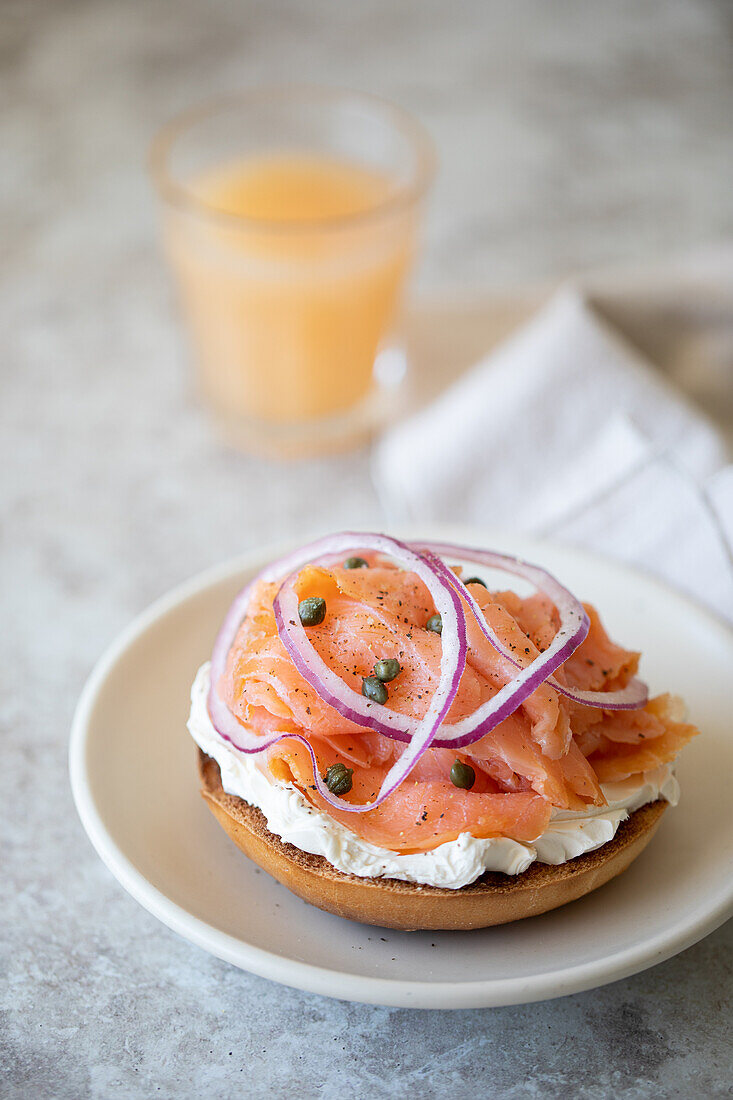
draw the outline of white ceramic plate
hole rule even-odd
[[[208,657],[215,631],[233,595],[255,569],[283,549],[240,561],[194,579],[160,600],[129,627],[99,662],[84,690],[74,720],[70,750],[71,781],[78,811],[96,851],[127,891],[170,928],[220,958],[272,980],[330,996],[364,1002],[426,1008],[464,1008],[528,1002],[573,993],[628,976],[678,953],[720,925],[733,909],[733,801],[730,796],[733,755],[730,721],[733,633],[703,609],[654,581],[620,566],[574,550],[518,538],[493,539],[460,532],[464,542],[498,546],[544,564],[576,593],[598,604],[613,636],[644,651],[642,670],[654,691],[672,689],[684,695],[703,734],[684,750],[678,771],[683,793],[679,808],[668,811],[653,842],[627,873],[588,897],[543,916],[493,929],[472,932],[400,933],[346,921],[306,905],[247,860],[221,830],[199,796],[195,750],[185,728],[191,682],[200,663]]]

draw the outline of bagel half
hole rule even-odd
[[[404,930],[468,930],[502,924],[540,914],[577,899],[598,888],[625,870],[650,842],[667,805],[662,799],[639,808],[620,825],[613,839],[601,847],[558,866],[535,863],[519,876],[488,872],[474,883],[456,890],[409,883],[390,878],[369,879],[339,872],[324,857],[306,853],[269,832],[264,815],[258,808],[223,790],[218,763],[199,750],[199,768],[202,794],[214,816],[238,847],[252,860],[299,897],[318,908],[363,923]]]

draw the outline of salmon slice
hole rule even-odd
[[[425,625],[435,609],[428,591],[420,580],[411,573],[400,574],[399,588],[395,586],[395,571],[382,569],[327,571],[308,567],[301,574],[296,588],[301,599],[323,594],[329,610],[323,624],[309,631],[309,638],[322,659],[356,692],[360,692],[363,677],[370,674],[377,660],[394,657],[399,660],[402,670],[389,689],[389,708],[419,720],[424,717],[439,679],[442,650],[440,636],[426,629]],[[449,724],[475,712],[482,699],[481,685],[474,670],[467,667],[447,719]]]
[[[698,731],[691,727],[669,728],[655,740],[634,745],[609,742],[604,742],[599,749],[588,758],[589,762],[600,780],[604,783],[619,781],[642,772],[652,770],[663,764],[672,762],[682,749]]]
[[[508,766],[512,773],[528,780],[532,788],[558,808],[571,809],[584,809],[588,801],[598,805],[605,805],[605,799],[592,768],[572,742],[566,754],[557,760],[544,755],[530,735],[527,720],[516,712],[479,741],[464,749],[472,762],[492,772],[497,762]]]
[[[431,849],[466,832],[477,837],[509,836],[520,841],[529,842],[545,831],[551,812],[551,805],[535,793],[490,793],[458,790],[447,780],[431,779],[415,780],[411,777],[379,806],[367,813],[357,815],[330,807],[320,796],[312,783],[312,764],[306,748],[297,742],[285,740],[268,750],[268,763],[274,778],[295,783],[313,803],[364,839],[380,847],[402,852],[417,852]],[[352,789],[345,798],[361,804],[377,793],[384,774],[381,769],[365,768],[354,772]],[[322,773],[338,759],[331,749],[314,738],[311,742],[317,757],[319,769]]]
[[[619,712],[611,716],[598,727],[602,740],[587,758],[601,782],[614,782],[673,761],[684,746],[699,732],[695,726],[677,720],[681,701],[667,694],[651,699],[642,711]],[[615,721],[624,713],[626,724]]]
[[[560,619],[556,609],[549,598],[542,593],[538,593],[523,599],[510,590],[493,593],[493,597],[516,621],[521,628],[531,640],[536,649],[542,652],[549,647],[559,627]]]
[[[638,670],[640,653],[627,650],[613,643],[608,636],[594,607],[589,604],[583,604],[590,618],[590,630],[584,641],[563,665],[569,686],[585,690],[599,691],[606,690],[617,690],[626,687]]]

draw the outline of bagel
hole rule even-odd
[[[323,857],[305,852],[273,835],[260,809],[223,790],[218,763],[199,749],[199,768],[202,796],[222,828],[249,858],[300,898],[322,910],[362,923],[403,930],[469,930],[503,924],[544,913],[585,896],[623,872],[639,856],[654,835],[668,802],[660,800],[644,805],[622,822],[613,839],[596,849],[558,866],[534,863],[519,876],[488,872],[475,882],[456,890],[404,882],[393,878],[365,878],[340,872]]]

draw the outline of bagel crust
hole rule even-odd
[[[252,860],[299,897],[318,908],[362,923],[404,930],[468,930],[507,923],[546,912],[584,896],[623,872],[644,849],[657,829],[667,804],[662,799],[641,807],[621,823],[613,839],[601,847],[558,866],[535,863],[518,876],[487,872],[474,883],[455,890],[411,883],[389,878],[369,879],[338,871],[323,857],[302,851],[271,833],[260,809],[223,790],[218,763],[199,750],[201,793],[215,817],[237,846]]]

